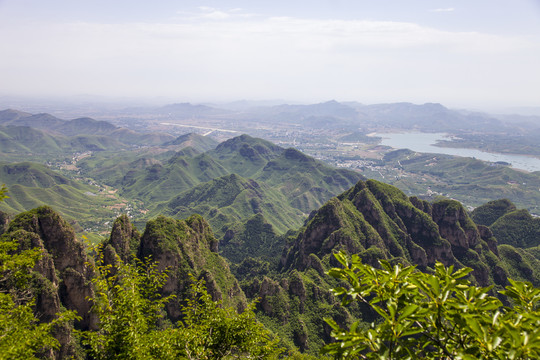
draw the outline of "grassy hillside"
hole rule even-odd
[[[302,213],[288,205],[287,200],[282,194],[252,180],[245,179],[235,174],[231,174],[211,180],[182,193],[163,205],[157,207],[154,211],[158,213],[162,212],[178,218],[184,218],[194,213],[204,216],[211,225],[218,236],[222,236],[235,222],[242,222],[256,214],[261,214],[268,223],[272,224],[276,232],[282,232],[300,226],[302,219]]]
[[[190,147],[201,153],[210,150],[214,149],[218,144],[218,142],[208,137],[193,133],[191,133],[182,135],[171,141],[165,142],[162,146],[174,147],[180,149]]]
[[[140,160],[131,163],[128,170],[119,181],[114,183],[121,188],[121,192],[124,196],[142,199],[150,203],[153,203],[170,199],[182,192],[187,190],[200,183],[209,181],[215,178],[229,173],[224,167],[206,154],[197,155],[193,157],[189,156],[185,156],[181,153],[174,156],[166,163],[149,161],[142,165]]]
[[[5,160],[12,160],[17,161],[24,160],[41,161],[65,158],[69,158],[75,153],[79,153],[91,151],[120,150],[127,147],[115,139],[104,135],[84,135],[68,136],[53,134],[26,126],[0,126],[0,152],[4,157]]]
[[[365,176],[375,178],[391,184],[411,195],[418,195],[431,200],[440,195],[452,197],[469,206],[479,206],[489,201],[502,198],[508,198],[519,207],[528,209],[532,213],[540,215],[540,172],[528,173],[515,170],[506,166],[492,164],[471,158],[454,157],[438,154],[424,154],[401,151],[389,153],[383,161],[386,167],[376,171],[366,171]]]
[[[120,128],[108,122],[85,117],[71,120],[64,120],[48,114],[31,114],[8,109],[0,112],[0,126],[5,127],[31,128],[36,132],[43,132],[54,139],[53,142],[62,142],[58,145],[63,152],[116,150],[128,146],[156,146],[175,139],[172,135],[161,133],[140,133],[124,128]],[[53,147],[43,147],[47,154],[53,152]],[[0,142],[3,137],[0,133]]]
[[[216,148],[201,154],[196,148],[189,146],[175,152],[162,152],[156,153],[131,151],[121,155],[103,152],[81,160],[78,165],[83,173],[116,188],[122,196],[139,199],[151,210],[149,214],[158,214],[159,210],[167,208],[166,213],[181,217],[197,212],[205,215],[220,237],[224,234],[223,226],[230,227],[236,222],[242,223],[258,212],[244,204],[264,201],[269,205],[274,198],[275,209],[286,208],[283,215],[279,210],[263,212],[264,217],[280,233],[300,225],[307,214],[335,195],[348,188],[362,177],[358,172],[333,168],[294,149],[284,149],[266,141],[243,135],[219,144]],[[230,203],[225,204],[220,201],[225,195],[223,191],[218,198],[211,199],[213,188],[219,184],[232,180],[230,185],[237,190],[250,178],[259,186],[257,193],[251,191],[233,191],[236,202],[234,211],[229,208]],[[178,146],[193,144],[199,147],[209,145],[205,137],[189,135],[180,137],[174,143]],[[174,201],[181,197],[181,211]],[[169,204],[157,206],[161,201]],[[199,202],[185,197],[195,197]],[[236,173],[238,177],[226,177]],[[170,142],[165,148],[173,147]]]
[[[295,208],[307,213],[321,206],[329,199],[333,196],[347,189],[359,180],[363,178],[359,173],[343,169],[337,169],[329,166],[295,149],[290,148],[285,150],[277,157],[268,162],[262,169],[253,176],[257,181],[261,181],[280,191],[289,199],[289,203]]]
[[[24,126],[7,126],[9,127],[0,126],[0,152],[5,153],[57,153],[62,151],[63,141],[41,131]]]
[[[228,140],[218,145],[215,149],[208,152],[208,155],[214,158],[218,161],[232,173],[236,173],[244,177],[250,177],[265,166],[267,162],[277,157],[283,152],[283,148],[264,140],[251,137],[247,135],[242,135]]]
[[[85,175],[90,176],[111,186],[119,187],[122,186],[123,177],[132,172],[128,177],[132,178],[135,176],[133,172],[143,170],[155,164],[172,164],[172,159],[181,157],[190,158],[194,157],[207,150],[215,147],[215,141],[211,139],[195,134],[186,134],[172,141],[162,141],[163,146],[125,150],[120,153],[106,151],[95,153],[90,156],[78,161],[77,165]]]
[[[128,207],[128,201],[108,192],[105,188],[92,185],[68,178],[40,164],[28,163],[0,163],[0,182],[7,185],[9,198],[0,203],[0,210],[12,214],[30,210],[42,205],[49,205],[64,216],[71,222],[76,223],[83,228],[96,231],[106,229],[111,217]]]

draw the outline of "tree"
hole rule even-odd
[[[190,359],[264,359],[276,357],[283,350],[278,347],[279,339],[275,336],[256,320],[254,312],[255,303],[250,304],[248,308],[239,314],[231,307],[224,307],[221,301],[215,303],[206,290],[202,280],[191,285],[191,296],[183,307],[184,318],[177,329],[170,330],[171,338],[175,340],[171,345],[172,352]]]
[[[540,314],[539,310],[540,292],[529,283],[512,281],[501,294],[507,297],[514,307],[504,306],[498,298],[490,295],[491,287],[476,287],[464,278],[473,270],[465,267],[455,271],[453,266],[447,267],[437,262],[433,273],[417,272],[414,266],[391,265],[388,261],[380,261],[380,269],[363,264],[357,254],[350,257],[339,252],[336,257],[343,267],[330,269],[329,276],[345,281],[350,286],[333,288],[334,294],[341,298],[343,305],[358,300],[380,316],[378,320],[364,325],[359,322],[352,324],[349,330],[343,330],[333,319],[324,319],[333,328],[332,335],[336,341],[324,347],[322,352],[342,358],[359,359],[540,359]]]
[[[166,273],[158,272],[156,264],[138,262],[137,265],[124,264],[117,255],[115,266],[103,264],[103,255],[99,254],[95,268],[96,275],[92,280],[95,292],[92,309],[99,317],[99,330],[82,332],[83,343],[88,346],[88,352],[92,359],[146,359],[151,358],[150,350],[151,340],[150,334],[157,329],[159,321],[164,315],[163,306],[172,297],[162,297],[159,292],[167,279]]]
[[[19,250],[19,244],[14,240],[0,238],[0,359],[37,359],[37,355],[41,357],[51,355],[51,350],[59,348],[59,344],[52,334],[55,328],[76,318],[75,313],[70,311],[57,314],[57,318],[48,323],[40,323],[33,312],[34,302],[34,295],[30,285],[32,277],[32,271],[41,254],[40,249]],[[3,185],[0,191],[0,201],[7,197],[5,193],[7,189]]]
[[[99,330],[83,332],[84,342],[89,348],[89,355],[96,359],[223,359],[244,358],[261,359],[270,358],[281,351],[277,346],[278,340],[255,319],[252,305],[239,315],[233,308],[224,307],[222,303],[213,301],[207,291],[202,280],[194,283],[191,288],[191,296],[182,308],[184,315],[184,320],[174,326],[166,322],[164,306],[173,296],[161,297],[161,290],[167,279],[167,273],[157,271],[157,264],[147,261],[134,264],[124,263],[117,256],[115,266],[104,265],[102,259],[98,259],[94,281],[95,294],[93,310],[99,315]]]

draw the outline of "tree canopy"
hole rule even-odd
[[[32,270],[42,254],[37,248],[21,250],[17,241],[0,238],[0,359],[35,359],[52,353],[52,351],[59,348],[59,343],[52,334],[55,328],[76,318],[74,312],[66,311],[57,315],[56,319],[47,323],[41,323],[34,313],[35,295],[29,285],[32,279]],[[0,202],[6,197],[7,188],[3,185],[0,189]]]
[[[332,319],[325,320],[333,328],[332,335],[336,341],[326,346],[322,352],[349,359],[535,359],[540,357],[540,290],[533,287],[530,283],[513,281],[499,294],[506,298],[511,306],[505,306],[499,298],[494,296],[492,287],[476,287],[465,278],[473,269],[463,268],[454,271],[454,266],[446,267],[438,262],[431,273],[417,272],[414,266],[393,265],[381,259],[379,268],[363,264],[357,254],[350,257],[343,253],[336,253],[336,258],[343,267],[330,269],[329,275],[345,282],[349,286],[335,287],[332,292],[342,300],[343,306],[356,300],[378,315],[378,319],[364,326],[358,320],[348,329],[343,329]]]
[[[115,265],[104,265],[100,259],[96,267],[96,276],[93,281],[96,291],[93,310],[99,315],[99,330],[83,332],[84,341],[89,347],[89,354],[96,359],[228,359],[243,358],[262,359],[273,358],[282,351],[278,346],[278,339],[256,320],[253,310],[253,304],[241,313],[230,307],[226,307],[220,302],[214,302],[207,291],[203,280],[193,280],[190,295],[182,307],[184,319],[176,324],[166,322],[164,306],[173,296],[161,296],[160,291],[167,279],[167,273],[157,271],[157,265],[149,261],[134,264],[124,263],[117,256]]]

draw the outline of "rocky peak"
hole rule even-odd
[[[90,281],[93,275],[92,270],[89,266],[84,245],[77,239],[71,226],[60,217],[55,211],[48,207],[41,207],[30,211],[20,214],[13,219],[3,237],[17,241],[21,250],[37,248],[41,251],[41,256],[34,266],[34,275],[29,290],[36,300],[35,305],[35,312],[40,321],[49,322],[64,308],[76,311],[82,320],[75,321],[74,326],[79,329],[83,330],[96,328],[97,320],[95,314],[91,313],[91,303],[88,299],[95,296]],[[60,345],[60,349],[53,354],[57,358],[70,358],[76,354],[74,341],[68,328],[56,328],[53,333]]]
[[[209,294],[216,300],[222,298],[225,304],[232,305],[239,309],[245,308],[246,300],[244,295],[225,260],[216,253],[218,244],[207,222],[200,215],[194,215],[185,220],[177,220],[161,216],[148,222],[140,242],[137,257],[142,260],[149,259],[157,262],[159,270],[167,270],[169,275],[168,279],[163,289],[164,295],[174,294],[178,297],[166,305],[167,312],[172,321],[178,321],[182,316],[180,309],[180,305],[192,280],[191,276],[206,281]]]
[[[88,265],[88,258],[83,244],[77,239],[71,226],[49,207],[43,206],[28,212],[19,214],[10,224],[7,232],[12,233],[20,230],[33,234],[32,246],[42,248],[44,259],[49,258],[53,261],[37,265],[37,269],[54,284],[58,282],[52,275],[53,269],[48,265],[52,265],[60,280],[57,293],[63,306],[70,310],[75,310],[82,319],[75,324],[80,328],[85,329],[96,326],[96,317],[90,313],[91,303],[87,298],[93,297],[93,290],[89,283],[93,275],[92,269]]]
[[[443,200],[433,204],[432,210],[433,212],[433,220],[438,224],[440,234],[451,243],[453,247],[459,247],[467,249],[475,247],[481,238],[477,228],[468,215],[462,204],[454,200]]]
[[[341,250],[359,254],[363,260],[373,265],[381,258],[393,258],[403,263],[417,264],[421,270],[432,266],[438,261],[446,265],[469,266],[475,270],[474,276],[480,285],[488,284],[492,276],[489,269],[483,265],[486,261],[485,254],[492,253],[497,256],[496,241],[487,227],[479,230],[460,203],[452,200],[446,200],[431,204],[415,197],[409,198],[397,188],[372,180],[358,182],[354,187],[328,202],[312,216],[291,246],[284,251],[281,262],[281,270],[295,269],[304,270],[316,262],[311,261],[310,256],[315,255],[324,263],[332,262],[332,253]],[[491,262],[498,262],[490,254]]]
[[[303,270],[308,263],[308,258],[311,253],[323,253],[331,252],[336,245],[337,238],[333,238],[329,241],[325,241],[336,231],[343,226],[341,213],[343,212],[342,204],[337,198],[333,198],[326,203],[314,216],[309,222],[304,231],[299,235],[292,248],[287,252],[285,252],[281,260],[281,267],[287,269],[291,267],[296,267]]]
[[[124,262],[131,262],[131,255],[135,255],[140,241],[140,234],[130,221],[128,216],[124,214],[116,219],[113,225],[108,243],[115,249],[115,251]]]

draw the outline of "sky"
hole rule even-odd
[[[403,101],[417,103],[438,102],[451,107],[477,108],[530,106],[540,108],[540,0],[280,0],[267,1],[255,0],[154,0],[0,0],[0,96],[29,96],[74,97],[84,95],[119,98],[158,98],[168,102],[216,102],[220,101],[284,99],[291,102],[356,101],[366,104]]]

